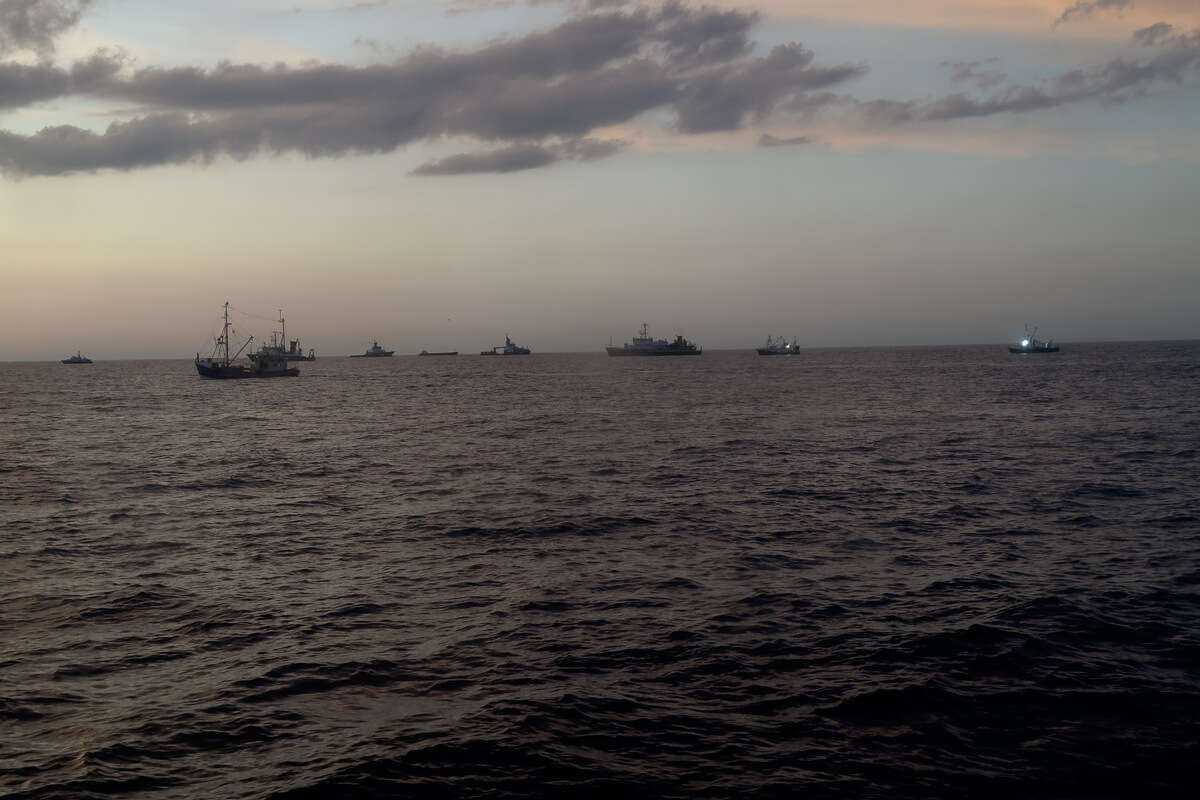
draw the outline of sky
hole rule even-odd
[[[753,347],[773,333],[813,346],[997,343],[1017,339],[1027,322],[1059,341],[1200,338],[1200,0],[463,0],[0,0],[0,361],[58,359],[79,349],[97,359],[186,357],[209,350],[227,300],[239,335],[269,336],[281,308],[290,334],[326,356],[364,351],[374,339],[402,354],[424,349],[475,352],[512,339],[536,351],[594,351],[629,338],[643,321],[662,337],[680,333],[710,349]]]

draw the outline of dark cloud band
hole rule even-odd
[[[425,46],[389,63],[362,67],[319,63],[294,67],[223,63],[212,69],[155,67],[133,70],[119,53],[101,52],[68,68],[0,61],[0,111],[69,96],[99,97],[135,107],[138,115],[98,133],[70,126],[51,127],[29,136],[0,131],[0,171],[10,175],[52,175],[291,152],[318,158],[389,152],[414,142],[466,137],[486,148],[418,166],[418,175],[510,172],[612,155],[621,145],[594,139],[595,132],[652,113],[673,116],[672,130],[683,135],[735,130],[776,120],[807,121],[817,115],[841,113],[858,124],[875,127],[1029,112],[1086,100],[1130,100],[1165,82],[1183,83],[1200,68],[1200,33],[1184,34],[1164,22],[1136,32],[1134,40],[1152,51],[1066,72],[1039,86],[1012,85],[993,59],[941,63],[954,82],[972,88],[932,100],[860,100],[833,91],[867,72],[863,64],[820,65],[812,51],[792,42],[755,57],[749,34],[757,19],[754,13],[688,6],[674,0],[657,7],[586,2],[578,13],[552,28],[458,52]],[[0,8],[21,10],[20,22],[1,29],[6,40],[35,43],[63,28],[87,3],[0,0]],[[36,7],[54,11],[31,28],[26,12]],[[766,147],[803,143],[764,135],[758,142]]]
[[[76,25],[83,14],[95,0],[0,0],[0,56],[15,51],[28,50],[44,55],[53,52],[55,38]]]
[[[764,57],[752,58],[749,32],[757,15],[667,2],[658,8],[584,13],[547,30],[461,52],[424,47],[390,64],[361,67],[338,65],[274,66],[222,63],[213,70],[148,68],[129,72],[118,55],[101,54],[68,70],[48,66],[0,73],[0,107],[14,107],[69,94],[116,99],[143,109],[143,115],[98,134],[74,128],[53,128],[25,138],[8,133],[0,143],[0,167],[10,174],[53,174],[109,168],[123,169],[226,155],[241,159],[256,152],[297,152],[319,157],[389,151],[414,141],[461,135],[505,146],[420,168],[420,174],[502,171],[611,154],[616,148],[597,146],[587,135],[597,129],[629,121],[648,111],[671,110],[682,133],[737,129],[752,119],[765,119],[782,101],[862,75],[863,66],[821,67],[812,52],[796,44],[778,46]]]

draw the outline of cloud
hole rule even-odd
[[[425,176],[438,175],[455,175],[481,173],[503,173],[527,170],[545,166],[557,160],[556,154],[549,148],[539,145],[516,145],[498,150],[480,153],[458,154],[436,161],[426,163],[414,170],[412,174]]]
[[[0,110],[22,107],[43,100],[67,94],[69,88],[68,72],[46,64],[26,65],[14,62],[0,63]]]
[[[1072,19],[1088,17],[1098,10],[1122,10],[1135,5],[1135,0],[1078,0],[1074,5],[1064,10],[1054,25],[1064,24]]]
[[[366,66],[308,63],[299,66],[220,63],[212,69],[151,67],[136,69],[119,53],[101,52],[68,67],[0,62],[0,111],[72,95],[117,102],[133,114],[99,132],[63,125],[28,135],[0,135],[0,170],[9,175],[52,175],[288,153],[323,158],[391,152],[412,143],[450,138],[478,141],[480,149],[418,167],[420,175],[511,171],[612,155],[620,146],[598,142],[596,133],[643,120],[661,124],[675,138],[725,133],[834,118],[864,130],[1038,111],[1083,101],[1122,102],[1150,92],[1159,84],[1185,82],[1200,66],[1200,33],[1184,35],[1165,23],[1138,30],[1133,39],[1153,50],[1060,74],[1035,85],[1010,84],[995,59],[941,62],[960,90],[936,99],[862,99],[841,93],[844,85],[867,72],[865,64],[821,65],[812,51],[793,41],[754,55],[749,33],[759,18],[751,12],[689,6],[674,1],[652,8],[639,5],[577,14],[553,27],[459,51],[425,45],[389,62]],[[771,134],[762,134],[759,144],[773,147]]]
[[[372,10],[394,4],[394,0],[363,0],[359,2],[350,2],[332,5],[310,6],[295,5],[290,12],[297,14],[320,13],[352,13]]]
[[[441,170],[494,163],[544,165],[566,158],[585,159],[598,148],[586,136],[596,129],[624,123],[652,110],[674,113],[680,132],[738,129],[750,119],[764,119],[782,102],[855,77],[866,71],[861,65],[826,67],[815,64],[815,54],[795,43],[778,46],[765,56],[751,59],[749,33],[755,14],[667,3],[658,8],[582,14],[549,29],[459,52],[424,46],[389,64],[355,67],[336,64],[310,64],[297,67],[223,63],[212,69],[151,67],[131,71],[118,55],[101,54],[71,69],[7,74],[0,81],[0,107],[73,94],[116,100],[142,108],[142,115],[97,134],[75,128],[51,128],[28,137],[7,135],[0,144],[0,167],[10,174],[58,174],[107,168],[127,169],[191,159],[207,161],[223,154],[242,159],[257,152],[297,152],[313,157],[386,152],[413,142],[450,136],[471,138],[504,146],[440,166]],[[139,144],[146,148],[145,159],[137,160]]]
[[[972,98],[963,93],[956,93],[924,105],[917,115],[919,119],[927,121],[939,121],[992,115],[1005,112],[1017,113],[1055,107],[1068,102],[1070,98],[1052,95],[1038,88],[1023,86],[1010,86],[982,99]]]
[[[1056,77],[1052,84],[1057,96],[1067,101],[1096,98],[1112,102],[1125,101],[1146,93],[1151,85],[1157,82],[1166,82],[1180,84],[1200,67],[1200,31],[1189,35],[1179,35],[1154,38],[1160,47],[1156,55],[1146,60],[1113,59],[1099,66],[1069,71]]]
[[[764,133],[758,138],[758,146],[764,148],[771,148],[797,146],[811,144],[814,140],[805,136],[782,138]]]
[[[865,74],[867,68],[862,65],[847,65],[829,68],[811,66],[815,54],[795,43],[776,46],[766,57],[738,65],[734,68],[709,74],[687,84],[684,96],[677,104],[679,129],[687,133],[697,133],[738,129],[748,114],[763,120],[783,99],[844,82]]]
[[[0,56],[15,51],[29,50],[44,56],[53,52],[55,38],[76,25],[84,13],[95,0],[0,0]]]
[[[939,64],[941,68],[951,70],[951,80],[956,83],[971,83],[983,90],[991,89],[1001,84],[1007,77],[1004,73],[993,69],[982,69],[988,66],[999,63],[999,59],[995,58],[965,62],[944,61]]]
[[[1133,37],[1141,44],[1157,46],[1158,50],[1152,57],[1141,59],[1116,58],[1095,66],[1070,70],[1053,77],[1043,86],[1013,85],[1001,86],[980,97],[966,92],[958,92],[930,101],[879,99],[866,101],[831,93],[817,93],[801,96],[781,105],[781,111],[803,121],[812,120],[819,114],[841,109],[845,121],[867,128],[879,128],[1038,111],[1090,100],[1111,103],[1127,102],[1148,94],[1156,84],[1181,84],[1200,71],[1200,31],[1189,34],[1177,34],[1174,27],[1164,24],[1137,31]],[[974,82],[982,88],[1007,79],[1001,73],[979,72],[978,67],[989,62],[943,62],[941,66],[952,69],[952,79]]]
[[[487,11],[512,7],[521,0],[442,0],[442,4],[446,7],[446,13],[453,15]],[[525,4],[532,6],[538,6],[556,4],[562,4],[575,11],[592,11],[631,5],[639,0],[524,0]]]
[[[17,108],[71,94],[86,94],[105,86],[122,67],[123,55],[106,51],[99,51],[88,59],[77,62],[68,70],[45,63],[26,65],[16,62],[0,62],[0,111]]]
[[[564,160],[591,161],[606,157],[615,153],[624,146],[623,142],[583,138],[572,140],[556,145],[541,145],[537,144],[517,145],[490,151],[454,155],[424,164],[415,169],[412,174],[424,176],[473,174],[478,173],[505,173],[539,168]]]
[[[1144,46],[1152,46],[1162,42],[1171,37],[1175,29],[1173,25],[1165,22],[1161,22],[1138,30],[1133,33],[1132,37],[1135,42]]]

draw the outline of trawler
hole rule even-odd
[[[353,354],[349,357],[359,358],[364,357],[389,357],[393,356],[394,351],[385,349],[379,345],[377,341],[373,341],[373,346],[362,354]]]
[[[315,351],[310,348],[306,354],[302,348],[298,339],[290,341],[286,339],[286,327],[282,309],[279,313],[280,330],[271,332],[271,342],[263,344],[258,353],[264,356],[275,356],[283,358],[287,361],[315,361]],[[284,347],[286,341],[288,346]]]
[[[81,351],[77,351],[77,354],[66,359],[62,359],[60,363],[67,364],[93,364],[92,360],[81,355]]]
[[[643,322],[638,335],[632,338],[631,342],[627,343],[620,347],[610,346],[606,347],[606,351],[609,356],[689,356],[701,354],[702,348],[687,340],[680,333],[672,342],[665,339],[653,339],[648,332],[648,324]]]
[[[417,354],[420,356],[458,356],[458,351],[453,351],[431,352],[423,349]]]
[[[1058,353],[1060,348],[1050,340],[1044,341],[1036,339],[1037,328],[1036,325],[1031,333],[1027,324],[1025,327],[1025,335],[1017,345],[1008,347],[1010,354]]]
[[[757,353],[764,356],[783,355],[791,355],[799,351],[798,345],[795,337],[790,343],[782,336],[777,339],[768,334],[765,344],[761,347],[757,348]]]
[[[224,322],[222,334],[216,339],[212,355],[202,360],[197,352],[195,359],[195,365],[198,373],[201,377],[213,379],[232,379],[282,377],[299,376],[299,368],[289,368],[285,357],[260,351],[248,354],[249,366],[235,363],[242,353],[253,341],[253,336],[249,337],[234,354],[230,356],[230,339],[229,302],[224,303]]]
[[[504,345],[495,347],[490,350],[481,351],[480,355],[484,356],[499,355],[527,355],[531,353],[531,349],[516,344],[511,341],[510,337],[506,334]]]

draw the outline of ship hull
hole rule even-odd
[[[381,353],[375,353],[355,354],[348,356],[352,358],[369,358],[392,357],[394,351]]]
[[[201,363],[197,363],[196,367],[199,375],[204,378],[211,379],[238,379],[284,377],[293,377],[299,375],[299,368],[290,368],[279,370],[265,370],[259,371],[240,366],[230,366],[226,367]]]
[[[701,354],[702,350],[684,350],[680,349],[646,350],[627,349],[622,347],[605,347],[607,354],[611,357],[653,357],[676,356],[697,356]]]
[[[457,356],[459,352],[455,351],[451,351],[449,352],[422,352],[417,355],[421,356]]]
[[[92,364],[93,362],[89,359],[81,360],[69,359],[65,359],[60,362],[66,364]]]
[[[758,355],[765,356],[790,356],[796,354],[795,351],[776,351],[759,348],[757,350]]]
[[[1055,346],[1054,347],[1042,348],[1032,348],[1008,347],[1010,354],[1032,354],[1055,353],[1059,352],[1059,347]]]

